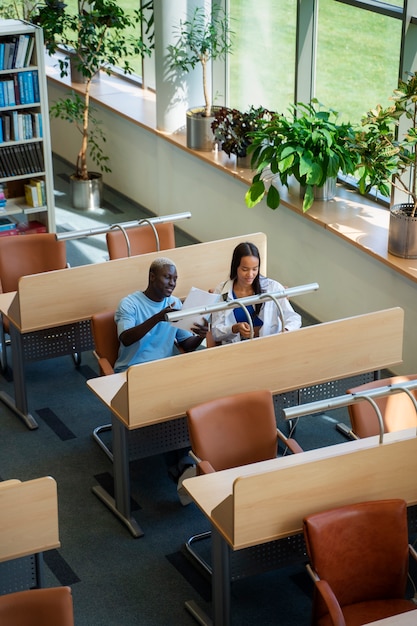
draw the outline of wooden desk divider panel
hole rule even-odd
[[[261,271],[266,275],[266,235],[262,233],[254,233],[245,235],[126,258],[23,277],[20,279],[18,292],[14,298],[7,313],[21,332],[27,332],[45,328],[50,328],[91,318],[94,313],[103,310],[116,308],[121,298],[132,292],[145,289],[148,281],[148,270],[153,259],[163,256],[172,259],[177,265],[178,279],[175,295],[180,298],[185,298],[192,286],[207,290],[228,278],[232,253],[237,244],[244,241],[252,241],[259,248],[262,261]]]
[[[201,497],[197,498],[204,503],[203,493],[215,489],[215,483],[229,483],[229,495],[211,510],[211,521],[233,549],[239,549],[289,536],[302,531],[302,520],[305,515],[356,502],[389,498],[403,498],[409,506],[417,504],[417,447],[416,428],[408,430],[384,435],[384,444],[379,444],[379,437],[374,437],[340,444],[287,457],[282,457],[266,464],[247,466],[234,472],[234,476],[242,474],[231,482],[227,477],[227,471],[184,481],[184,485],[191,494],[197,488]],[[193,481],[206,479],[203,485],[193,487]],[[264,471],[259,471],[262,465],[268,468]]]
[[[281,393],[316,384],[388,367],[401,362],[404,318],[402,308],[394,308],[303,328],[295,331],[217,347],[133,366],[126,373],[107,376],[104,383],[98,379],[91,380],[87,383],[108,405],[127,428],[133,429],[183,416],[188,408],[201,402],[246,390],[268,388],[274,393]],[[165,382],[161,394],[161,381]]]
[[[58,524],[57,486],[55,480],[49,476],[23,482],[12,480],[0,485],[0,562],[18,558],[60,547]]]

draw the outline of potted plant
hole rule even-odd
[[[239,162],[244,166],[250,166],[250,158],[247,153],[248,148],[252,142],[252,133],[262,128],[263,124],[271,119],[273,113],[261,106],[257,108],[252,105],[246,111],[242,112],[237,109],[233,109],[225,107],[221,107],[215,111],[213,120],[211,126],[215,138],[220,144],[222,149],[229,157],[234,154]]]
[[[213,120],[212,112],[211,89],[208,79],[208,65],[210,61],[222,59],[232,50],[232,37],[234,33],[231,29],[228,14],[216,3],[208,14],[203,7],[196,7],[189,19],[181,20],[176,30],[178,35],[176,43],[168,46],[168,62],[171,68],[178,72],[188,73],[200,64],[202,75],[202,83],[205,105],[187,110],[187,147],[197,150],[210,151],[213,147],[213,134],[211,128],[211,124]]]
[[[290,107],[290,115],[276,114],[259,130],[254,132],[254,139],[249,150],[252,156],[252,166],[257,170],[245,198],[247,206],[254,207],[266,195],[267,205],[274,210],[280,205],[280,194],[275,184],[269,184],[271,176],[279,175],[282,184],[288,186],[290,177],[294,177],[304,190],[303,211],[309,211],[315,198],[328,199],[334,196],[336,179],[340,169],[344,174],[353,173],[356,162],[356,157],[350,146],[353,136],[353,127],[348,123],[337,123],[338,113],[332,110],[325,110],[320,107],[316,109],[317,100],[313,99],[310,104],[299,103]],[[332,182],[330,192],[327,188],[328,181]]]
[[[417,112],[417,72],[410,73],[406,82],[400,79],[398,86],[391,97],[393,104],[385,109],[379,104],[362,118],[362,127],[357,130],[352,148],[359,156],[357,171],[359,178],[359,191],[366,194],[373,188],[378,190],[383,196],[392,197],[395,189],[405,193],[409,202],[391,205],[390,212],[388,251],[393,254],[405,258],[417,258]]]
[[[43,28],[46,48],[50,55],[57,51],[58,45],[64,45],[66,49],[74,52],[76,60],[75,65],[84,79],[84,87],[81,96],[73,91],[66,96],[56,101],[51,108],[51,115],[73,124],[80,134],[81,142],[75,164],[75,171],[71,177],[72,201],[75,208],[97,208],[100,204],[100,192],[102,181],[102,173],[111,171],[108,164],[109,158],[104,153],[103,145],[105,138],[100,122],[96,117],[90,98],[91,83],[95,75],[102,69],[110,74],[110,66],[120,65],[125,73],[131,73],[133,69],[128,61],[130,56],[150,52],[141,38],[129,34],[130,28],[139,32],[139,24],[144,19],[142,13],[136,10],[131,14],[126,12],[112,0],[95,0],[91,2],[80,0],[78,13],[74,14],[67,9],[67,5],[59,0],[44,0],[37,5],[36,11],[31,20]],[[61,77],[67,75],[69,67],[68,57],[59,60]],[[93,172],[89,170],[87,162],[88,155],[101,172]]]

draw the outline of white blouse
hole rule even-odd
[[[212,332],[213,338],[216,342],[227,343],[237,342],[241,340],[240,333],[233,333],[232,328],[236,321],[233,309],[217,312],[212,314]],[[258,316],[264,324],[260,327],[259,337],[275,334],[281,331],[281,320],[278,308],[273,300],[267,300],[262,306]],[[295,312],[287,298],[283,298],[279,300],[281,306],[284,318],[284,326],[285,330],[290,331],[300,328],[302,323],[301,316]],[[277,281],[261,276],[260,283],[262,292],[266,292],[273,293],[284,290],[284,287]],[[233,300],[233,280],[227,280],[216,287],[215,293],[222,294],[223,298],[227,301]]]

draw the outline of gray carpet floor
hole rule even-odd
[[[86,380],[99,374],[92,353],[83,353],[80,367],[76,368],[70,356],[26,364],[29,406],[40,427],[32,432],[4,406],[0,404],[1,434],[0,478],[26,480],[46,475],[52,475],[58,482],[59,518],[61,548],[45,554],[46,585],[70,584],[73,592],[76,626],[179,626],[196,623],[183,607],[186,600],[194,600],[210,612],[210,584],[185,558],[182,548],[185,540],[191,535],[208,528],[207,522],[194,504],[184,507],[179,502],[175,486],[168,474],[169,461],[163,454],[131,463],[133,513],[146,535],[135,540],[127,530],[91,492],[94,484],[112,485],[112,465],[91,437],[94,428],[109,421],[108,412],[86,387]],[[312,587],[302,563],[237,581],[232,584],[232,613],[234,626],[256,625],[307,626],[310,622]],[[90,224],[123,222],[141,216],[147,212],[106,188],[104,209],[93,215],[82,214],[70,208],[68,200],[68,165],[56,159],[54,165],[58,225],[60,231],[85,228]],[[348,422],[346,412],[338,412],[300,419],[296,429],[296,438],[306,450],[345,441],[334,425],[340,421]],[[71,265],[101,261],[107,257],[104,238],[89,238],[89,240],[67,243],[68,257]],[[0,379],[0,389],[13,394],[12,382],[3,375]],[[178,245],[186,245],[193,241],[180,231]],[[304,323],[312,323],[307,315]],[[283,430],[289,426],[281,421]]]

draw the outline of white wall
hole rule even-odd
[[[158,215],[189,210],[193,216],[180,226],[199,240],[204,241],[253,232],[262,231],[268,235],[268,274],[289,286],[318,282],[320,286],[319,292],[299,297],[296,302],[319,320],[326,321],[396,306],[402,307],[405,312],[404,363],[392,369],[399,373],[417,373],[417,334],[416,330],[417,284],[405,278],[363,252],[303,217],[283,207],[273,212],[265,205],[249,210],[244,203],[245,184],[196,158],[161,137],[103,109],[99,116],[106,128],[107,142],[106,152],[111,158],[112,173],[105,176],[105,182]],[[52,144],[53,152],[72,162],[79,148],[79,137],[68,124],[51,119]],[[49,85],[49,102],[61,95],[60,88]],[[225,259],[225,275],[228,271],[230,259]]]

